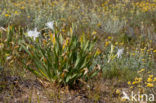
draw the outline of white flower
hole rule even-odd
[[[118,49],[117,54],[117,58],[120,58],[123,53],[124,49],[123,47],[122,49]]]
[[[50,21],[52,22],[48,22],[47,21],[46,26],[52,30],[54,29],[54,21]]]
[[[34,39],[34,40],[39,36],[40,32],[37,31],[37,29],[36,27],[33,31],[29,30],[31,31],[28,31],[28,36]]]

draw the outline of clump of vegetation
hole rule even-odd
[[[63,84],[73,85],[78,79],[85,78],[85,77],[89,78],[88,74],[93,71],[89,68],[92,64],[93,58],[97,57],[96,56],[96,53],[94,49],[95,41],[96,40],[89,40],[84,36],[86,35],[82,35],[79,37],[74,34],[74,29],[70,27],[70,32],[67,33],[69,34],[65,36],[60,33],[61,32],[54,29],[53,31],[49,31],[47,35],[45,32],[46,37],[43,39],[38,38],[38,40],[36,39],[28,40],[27,38],[28,43],[25,42],[21,44],[22,47],[30,57],[29,61],[24,61],[25,64],[30,61],[30,62],[34,62],[27,65],[26,64],[26,68],[27,68],[36,75],[40,77],[44,77],[45,79],[50,81],[54,81],[58,83]],[[33,36],[35,36],[35,33],[40,33],[36,31],[37,32],[34,32]],[[34,67],[31,66],[33,65]]]

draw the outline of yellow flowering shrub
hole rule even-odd
[[[138,71],[139,77],[137,77],[133,80],[135,81],[128,81],[128,83],[126,84],[128,84],[130,89],[133,90],[135,90],[143,94],[144,93],[150,92],[154,92],[153,89],[156,88],[156,76],[152,74],[150,73],[152,72],[146,72],[145,68],[143,68]]]

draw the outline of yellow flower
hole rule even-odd
[[[107,40],[105,43],[106,48],[109,44],[109,42]]]
[[[92,35],[94,35],[98,32],[94,31],[93,30]]]
[[[62,32],[65,32],[65,29],[62,29]]]
[[[153,87],[155,86],[151,83],[147,83],[147,87]]]
[[[142,80],[142,78],[138,78],[138,82],[139,84]]]
[[[152,71],[148,71],[149,75],[151,72]]]
[[[152,82],[153,81],[150,77],[149,79],[148,77],[147,82]]]
[[[5,14],[5,17],[8,17],[9,15],[10,14]]]
[[[156,50],[155,50],[152,52],[156,53]]]
[[[142,59],[142,61],[145,61],[145,59]]]
[[[118,42],[115,42],[115,45],[118,45]]]
[[[149,75],[149,78],[153,78],[153,75]]]
[[[131,85],[131,82],[129,80],[128,85]]]
[[[139,71],[137,72],[140,73],[146,70],[143,68]]]
[[[133,82],[132,83],[132,84],[136,84],[136,81],[135,81]]]
[[[21,9],[25,9],[24,5],[23,7],[22,5]]]
[[[19,14],[18,11],[15,11],[14,14],[17,15]]]
[[[131,89],[133,89],[133,86],[130,86]]]
[[[108,39],[112,39],[112,37],[110,36],[108,36]]]
[[[96,25],[99,27],[102,25],[100,23]]]
[[[153,80],[153,82],[156,82],[156,76]]]
[[[146,49],[144,48],[142,49],[140,50],[143,51]]]
[[[116,90],[116,94],[120,94],[121,91],[118,89]]]

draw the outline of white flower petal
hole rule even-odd
[[[31,30],[26,33],[28,33],[28,37],[30,37],[34,39],[34,40],[38,37],[39,37],[40,32],[37,31],[37,28],[35,28],[34,31]]]
[[[47,21],[46,26],[52,30],[54,29],[54,21],[50,21],[52,22],[48,22]]]
[[[122,49],[118,49],[117,54],[117,58],[120,58],[123,53],[124,49],[123,47]]]

